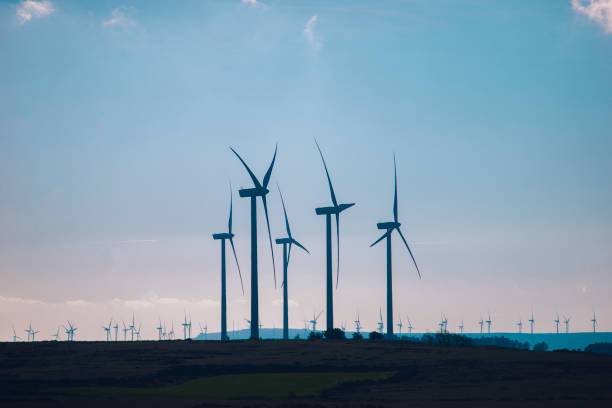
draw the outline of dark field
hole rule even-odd
[[[341,406],[536,407],[553,406],[557,407],[612,406],[612,356],[572,352],[539,352],[479,347],[455,347],[433,346],[403,342],[303,341],[281,341],[267,340],[262,342],[235,341],[224,343],[213,341],[115,342],[73,342],[0,343],[0,406],[152,406],[192,407],[197,406]]]

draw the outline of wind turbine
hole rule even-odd
[[[51,336],[55,338],[55,341],[59,341],[59,328],[58,326],[56,333],[52,334]]]
[[[30,341],[34,342],[35,340],[35,335],[40,332],[38,330],[32,329],[31,325],[30,323],[29,331],[30,329],[31,338],[32,340]]]
[[[488,319],[486,321],[487,325],[488,335],[490,335],[490,330],[492,321],[491,320],[490,314],[489,313]]]
[[[131,341],[134,341],[135,325],[135,321],[134,314],[133,312],[133,317],[132,322],[130,326],[131,334]]]
[[[106,341],[110,341],[111,339],[111,335],[112,317],[109,323],[108,327],[104,326],[101,327],[105,330],[106,337]]]
[[[393,212],[394,220],[390,222],[377,223],[377,229],[387,231],[369,247],[372,247],[382,240],[386,238],[387,266],[387,338],[393,338],[393,322],[392,287],[392,266],[391,245],[392,231],[397,230],[411,257],[417,271],[419,278],[421,278],[420,272],[413,255],[400,229],[401,224],[398,220],[397,178],[395,154],[394,157],[394,195]]]
[[[283,246],[283,284],[282,282],[283,290],[283,339],[288,340],[289,337],[288,332],[289,328],[288,315],[288,294],[287,275],[292,245],[294,244],[309,254],[309,251],[301,244],[293,238],[291,232],[283,197],[279,187],[277,185],[281,199],[284,214],[287,236],[286,238],[282,238],[276,239],[276,243]]]
[[[384,326],[383,320],[381,308],[379,308],[379,320],[377,324],[378,326],[378,330],[382,335]]]
[[[168,336],[170,340],[174,340],[174,337],[175,333],[173,327],[173,320],[171,323],[171,329],[169,333],[168,332]]]
[[[322,313],[322,311],[315,317],[314,313],[313,315],[313,319],[309,321],[312,325],[312,331],[315,332],[316,332],[316,325],[319,318]]]
[[[444,333],[448,333],[448,329],[447,328],[448,324],[448,320],[444,315],[443,321],[442,321],[444,325]]]
[[[357,318],[354,322],[355,326],[355,328],[357,333],[360,333],[361,328],[361,324],[359,314],[359,312]]]
[[[556,319],[554,320],[556,327],[556,334],[559,334],[559,326],[560,318],[559,320],[559,315],[557,312]]]
[[[463,325],[463,320],[462,320],[460,325],[458,327],[460,330],[460,334],[463,334],[464,324]]]
[[[593,319],[591,321],[593,325],[593,333],[596,333],[596,327],[598,327],[597,319],[596,318],[595,314],[594,312]]]
[[[444,332],[444,319],[442,316],[441,319],[440,323],[437,324],[440,326],[440,333],[443,334]]]
[[[521,334],[522,332],[522,327],[523,325],[522,320],[518,320],[520,321],[517,324],[518,329],[518,333]]]
[[[339,276],[339,265],[340,261],[339,252],[339,218],[341,212],[355,205],[355,203],[342,204],[338,204],[333,188],[327,167],[321,150],[316,140],[315,141],[316,145],[322,159],[329,186],[331,198],[333,205],[331,206],[314,208],[317,215],[325,215],[326,219],[326,309],[326,322],[327,330],[333,330],[333,287],[332,256],[331,221],[331,215],[335,215],[336,222],[337,248],[337,269],[336,288],[337,288]]]
[[[13,342],[15,342],[18,340],[16,339],[22,340],[22,338],[16,335],[16,332],[14,326],[13,327]]]
[[[118,339],[118,331],[119,327],[118,325],[118,321],[115,321],[115,325],[113,327],[115,335],[114,336],[116,342]]]
[[[187,338],[187,328],[189,327],[189,323],[187,321],[186,317],[187,317],[185,312],[185,319],[183,323],[180,324],[183,326],[184,332],[184,340],[188,339]]]
[[[568,317],[564,316],[564,325],[565,323],[566,334],[568,334],[569,330],[569,324],[571,317]]]
[[[124,337],[124,341],[127,341],[127,332],[131,330],[131,328],[130,327],[126,327],[125,322],[122,321],[123,327]]]
[[[69,328],[64,327],[66,333],[68,338],[68,341],[74,341],[74,331],[78,330],[76,329],[78,328],[74,327],[70,321],[67,321]]]
[[[269,192],[267,187],[269,183],[275,161],[277,150],[276,146],[272,161],[263,179],[262,185],[238,153],[234,149],[230,147],[232,151],[238,158],[244,166],[253,182],[254,188],[243,189],[239,190],[240,197],[249,197],[251,200],[251,319],[253,323],[250,328],[251,330],[250,339],[259,339],[259,323],[258,296],[258,277],[257,254],[257,197],[261,197],[264,209],[268,231],[275,285],[276,286],[275,266],[267,205],[266,196]]]
[[[233,252],[239,275],[243,296],[244,294],[244,290],[242,277],[233,240],[234,235],[232,231],[233,193],[230,184],[230,207],[228,223],[228,233],[219,233],[213,234],[213,239],[221,241],[221,340],[229,340],[227,333],[227,309],[226,302],[227,304],[226,295],[226,248],[225,241],[229,240]]]
[[[413,327],[410,319],[408,318],[407,317],[408,322],[408,326],[407,327],[409,336],[410,335],[411,335]]]
[[[158,340],[161,341],[162,339],[162,335],[163,329],[161,321],[161,319],[159,319],[159,326],[155,328],[158,332]]]
[[[482,318],[481,318],[478,323],[480,326],[480,332],[482,338],[483,332],[483,326],[484,322]]]
[[[399,334],[401,338],[403,324],[401,318],[401,316],[398,324],[397,325],[399,330]]]
[[[204,327],[200,324],[202,323],[198,323],[201,331],[200,330],[200,335],[204,335],[204,338],[207,339],[207,326],[206,322]]]
[[[31,322],[28,327],[24,330],[27,334],[27,341],[29,342],[32,336],[31,333],[32,333],[31,324]]]
[[[136,334],[136,340],[140,340],[140,329],[142,329],[142,323],[138,325],[138,330],[134,329],[134,334]]]
[[[533,334],[534,322],[535,322],[534,319],[533,312],[532,310],[531,316],[529,320],[530,326],[530,333]]]

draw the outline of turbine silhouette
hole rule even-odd
[[[326,276],[327,280],[326,287],[326,324],[327,330],[333,330],[333,291],[332,252],[331,223],[331,214],[335,215],[336,222],[337,248],[337,269],[336,288],[337,288],[339,277],[340,252],[339,241],[339,217],[341,212],[355,205],[355,203],[342,204],[338,204],[329,174],[322,152],[316,140],[315,141],[316,146],[320,154],[323,163],[329,186],[331,198],[333,205],[325,207],[319,207],[315,209],[316,215],[326,215]]]
[[[228,233],[221,233],[213,234],[213,239],[217,240],[221,240],[221,340],[229,340],[227,333],[227,315],[226,282],[226,258],[225,241],[229,240],[233,253],[239,274],[242,292],[244,294],[243,282],[233,239],[234,235],[232,230],[233,195],[231,185],[230,186],[230,207],[228,223]]]
[[[290,258],[292,245],[294,244],[308,253],[310,252],[301,244],[293,238],[291,232],[283,197],[279,187],[277,185],[281,199],[284,214],[287,236],[286,238],[276,239],[276,243],[283,246],[283,280],[282,284],[283,288],[283,339],[288,340],[289,337],[288,332],[289,328],[288,315],[288,293],[287,276],[288,266]]]
[[[256,201],[257,197],[261,197],[265,214],[271,252],[275,287],[276,287],[275,265],[270,228],[266,197],[269,192],[267,188],[272,172],[277,152],[277,145],[276,147],[272,161],[263,179],[263,185],[257,178],[238,153],[233,148],[229,147],[246,169],[254,184],[254,188],[244,189],[239,190],[240,197],[249,197],[251,200],[251,318],[252,324],[250,325],[251,339],[259,339],[258,289],[257,250],[257,208]]]
[[[420,272],[411,250],[408,245],[400,228],[401,224],[398,220],[397,178],[395,154],[394,156],[394,196],[393,211],[394,221],[388,222],[377,223],[377,228],[386,231],[380,238],[370,245],[371,248],[382,240],[386,238],[387,260],[387,338],[393,338],[393,317],[392,284],[392,267],[391,244],[392,231],[397,230],[409,253],[416,268],[419,278],[421,278]]]

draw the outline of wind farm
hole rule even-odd
[[[4,0],[0,10],[0,407],[349,407],[522,408],[612,407],[612,75],[612,0],[504,1],[245,0],[160,2],[124,1]]]

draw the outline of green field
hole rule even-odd
[[[386,379],[392,376],[393,372],[325,372],[297,373],[270,373],[227,375],[209,377],[192,380],[182,384],[170,386],[145,388],[123,387],[78,387],[50,390],[54,392],[83,396],[139,396],[188,397],[237,398],[254,397],[287,397],[291,396],[302,397],[319,395],[324,391],[345,383],[361,382],[366,380],[375,381]]]

